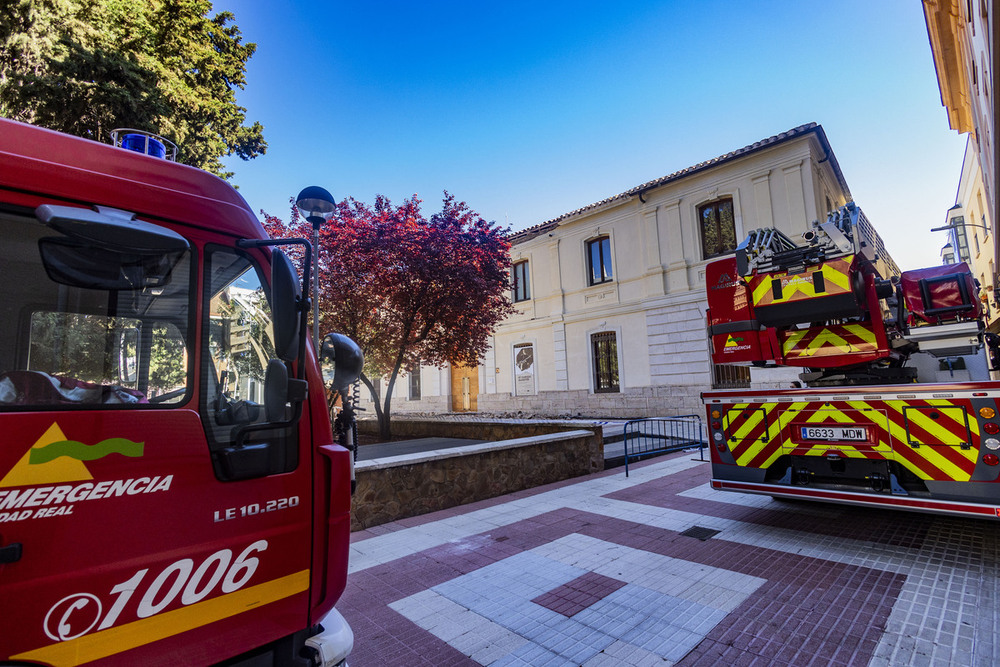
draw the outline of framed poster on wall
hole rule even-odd
[[[518,396],[535,395],[535,359],[533,343],[516,344],[513,349],[514,355],[514,393]]]

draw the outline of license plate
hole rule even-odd
[[[804,440],[843,441],[867,441],[867,430],[862,427],[828,426],[803,426],[801,429],[801,435]]]

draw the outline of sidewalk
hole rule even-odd
[[[356,633],[351,667],[410,665],[795,665],[993,665],[995,657],[1000,566],[996,523],[983,521],[805,503],[783,503],[764,497],[714,492],[707,485],[709,466],[681,453],[638,464],[627,480],[621,468],[354,533],[347,592],[338,605]],[[720,532],[703,540],[682,533],[696,527]]]

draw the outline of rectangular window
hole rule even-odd
[[[719,365],[713,365],[713,389],[727,389],[750,388],[750,368],[745,366],[738,366],[723,364]]]
[[[594,393],[616,393],[620,391],[616,336],[615,332],[601,332],[591,336],[593,352],[594,374]]]
[[[528,267],[528,261],[520,261],[513,265],[511,272],[512,274],[512,301],[517,302],[525,301],[530,299],[530,291]]]
[[[703,251],[703,258],[707,259],[734,251],[737,245],[733,204],[732,198],[726,197],[698,207],[698,214]]]
[[[248,401],[258,404],[264,403],[263,386],[268,360],[275,357],[271,313],[268,297],[256,268],[247,257],[225,250],[211,253],[209,260],[208,308],[209,326],[209,365],[206,369],[206,375],[215,380],[213,389],[218,397],[223,397],[218,403],[229,401]],[[228,416],[220,416],[223,422]]]
[[[175,402],[184,396],[187,364],[185,341],[179,329],[173,323],[156,323],[143,334],[143,323],[140,319],[111,317],[100,315],[37,311],[31,314],[30,322],[28,370],[60,377],[60,387],[66,398],[84,404],[131,404],[170,395],[156,402]],[[139,345],[147,337],[149,345]]]
[[[963,216],[957,216],[950,221],[954,228],[954,234],[956,242],[957,261],[962,261],[969,262],[971,258],[965,225]]]
[[[204,282],[204,316],[207,321],[202,359],[202,418],[218,478],[226,482],[288,472],[295,469],[298,463],[298,438],[296,426],[288,427],[286,422],[292,415],[288,400],[277,400],[287,382],[287,366],[277,358],[271,305],[263,268],[255,264],[250,257],[232,248],[208,245],[205,249],[206,271]]]
[[[607,235],[587,242],[587,255],[589,271],[589,285],[595,285],[611,281],[613,276],[612,270],[610,246],[610,239]]]
[[[0,211],[0,284],[3,290],[0,315],[0,411],[22,411],[28,409],[125,409],[173,407],[184,404],[193,389],[188,340],[194,284],[191,278],[191,259],[189,251],[140,256],[57,234],[34,218]]]
[[[409,400],[421,400],[421,387],[420,368],[417,366],[409,371],[408,380],[409,378]]]

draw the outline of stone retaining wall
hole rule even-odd
[[[599,430],[564,430],[556,433],[549,433],[447,449],[358,462],[356,466],[357,485],[352,508],[352,532],[400,519],[448,508],[602,470],[603,466],[603,444]],[[467,435],[450,435],[446,437],[471,437]],[[433,434],[443,436],[439,428]],[[481,440],[484,432],[478,431]]]

